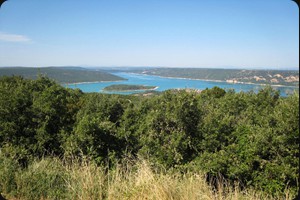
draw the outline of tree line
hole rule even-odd
[[[65,88],[49,78],[41,76],[36,80],[25,79],[19,76],[0,77],[0,154],[16,159],[24,169],[31,160],[49,156],[81,157],[86,156],[99,164],[107,162],[113,167],[115,161],[125,156],[140,157],[148,159],[153,163],[161,165],[168,169],[184,171],[202,171],[210,177],[221,175],[230,181],[238,181],[245,187],[252,187],[265,191],[270,194],[282,194],[287,187],[294,194],[298,193],[299,161],[299,94],[295,93],[286,97],[281,97],[279,92],[268,86],[257,93],[253,92],[237,92],[216,87],[202,91],[201,93],[169,90],[155,96],[148,97],[94,93],[84,93],[78,89]]]

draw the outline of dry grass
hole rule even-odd
[[[190,172],[183,174],[176,172],[169,172],[166,170],[157,170],[150,165],[147,161],[143,160],[133,161],[125,160],[114,169],[105,174],[105,170],[90,163],[85,163],[81,165],[76,164],[75,167],[68,169],[72,177],[68,182],[69,192],[73,194],[71,199],[97,199],[120,200],[250,200],[273,199],[292,199],[287,196],[287,198],[272,198],[261,193],[250,189],[242,191],[239,188],[237,183],[235,186],[230,185],[224,180],[218,180],[217,188],[214,189],[211,185],[207,183],[205,175],[201,173],[194,173]]]
[[[105,191],[106,176],[104,171],[102,167],[98,167],[93,163],[89,162],[86,160],[82,162],[72,160],[74,161],[65,166],[66,172],[68,175],[66,181],[66,185],[68,193],[68,199],[73,199],[84,200],[91,199],[99,200],[104,199]]]
[[[166,170],[151,166],[146,160],[135,160],[125,159],[112,170],[108,170],[108,167],[100,167],[94,164],[87,159],[81,161],[74,159],[70,161],[61,161],[57,159],[48,159],[32,163],[33,167],[29,168],[24,172],[26,176],[19,174],[16,178],[20,177],[24,179],[17,179],[16,183],[23,183],[16,188],[21,189],[21,193],[17,191],[14,195],[8,195],[14,199],[59,199],[100,200],[104,199],[111,200],[203,200],[250,200],[273,199],[292,199],[287,192],[285,197],[280,197],[276,198],[268,196],[260,192],[249,189],[241,191],[237,185],[229,185],[225,180],[221,179],[217,180],[217,188],[212,187],[212,184],[207,184],[205,175],[200,172],[188,172],[183,174],[179,172]],[[24,184],[35,175],[37,171],[40,175],[34,179],[37,183],[36,184],[50,191],[44,191],[40,194],[32,190],[32,185]],[[52,180],[61,185],[55,185],[57,193],[51,190],[54,183]],[[42,180],[45,173],[48,181]],[[57,182],[57,178],[63,179]],[[50,185],[42,185],[42,183],[48,184]],[[56,170],[60,170],[59,174]],[[55,180],[51,175],[55,176]],[[32,177],[28,176],[30,173]],[[35,171],[29,171],[31,169]]]

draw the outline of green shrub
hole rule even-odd
[[[46,158],[39,161],[35,161],[30,164],[27,169],[24,169],[18,173],[17,172],[16,178],[17,192],[17,196],[23,199],[33,200],[36,199],[64,199],[66,195],[66,187],[65,183],[66,175],[64,168],[61,162],[58,159]]]
[[[16,194],[17,185],[16,183],[16,179],[15,175],[19,172],[20,168],[16,159],[9,157],[5,156],[0,150],[0,193],[7,194],[12,194],[12,195]]]

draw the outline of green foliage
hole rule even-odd
[[[299,117],[299,95],[295,94],[286,98],[279,98],[278,93],[269,88],[266,88],[257,94],[250,93],[246,94],[245,93],[225,95],[222,100],[206,106],[207,113],[204,119],[204,126],[200,128],[204,138],[200,146],[203,153],[196,158],[194,162],[200,165],[209,173],[215,175],[219,173],[232,180],[240,180],[245,186],[252,185],[257,188],[261,188],[271,194],[282,193],[286,187],[294,187],[293,194],[297,193],[296,189],[298,182],[299,158],[299,127],[298,123]]]
[[[208,97],[219,98],[223,97],[226,93],[225,90],[224,90],[220,88],[215,86],[216,87],[211,88],[213,89],[208,89],[208,88],[203,91],[201,92],[203,93],[201,93],[203,97],[208,96]]]
[[[195,153],[195,145],[198,141],[198,133],[197,128],[200,116],[201,113],[197,110],[198,104],[195,95],[197,94],[189,93],[184,91],[177,93],[169,91],[154,99],[150,99],[151,107],[152,109],[147,110],[146,117],[144,122],[139,129],[140,133],[141,148],[140,153],[154,158],[170,167],[176,165],[185,163],[192,159]]]
[[[55,188],[55,194],[51,193],[50,188],[59,183],[65,175],[44,171],[45,167],[49,166],[58,170],[56,165],[51,165],[48,161],[38,166],[29,166],[35,159],[51,155],[76,157],[82,159],[87,156],[97,164],[109,162],[109,166],[115,166],[113,161],[128,155],[134,157],[142,156],[157,164],[170,168],[204,171],[208,175],[213,177],[221,174],[230,181],[240,181],[243,186],[259,188],[270,194],[283,195],[287,187],[293,196],[298,192],[299,162],[299,94],[295,93],[287,97],[280,97],[279,93],[270,87],[266,87],[258,92],[237,93],[216,87],[204,90],[201,94],[191,91],[166,91],[159,95],[151,97],[143,97],[114,95],[93,93],[84,94],[79,90],[66,89],[49,79],[41,76],[36,80],[28,80],[21,77],[8,77],[0,78],[0,153],[0,189],[6,193],[11,193],[16,190],[17,185],[21,185],[27,183],[32,185],[33,190],[28,193],[20,189],[21,195],[29,199],[50,196],[54,198],[63,192],[63,188]],[[46,185],[33,184],[42,177],[46,177]],[[16,176],[19,170],[27,171],[21,176]]]
[[[119,155],[122,151],[124,144],[117,134],[117,129],[124,111],[123,104],[126,104],[126,101],[122,103],[118,96],[109,96],[95,93],[86,95],[84,99],[84,104],[81,109],[77,114],[73,134],[68,139],[65,148],[69,154],[75,154],[79,155],[80,153],[91,156],[98,161],[102,161],[109,157],[109,155]]]
[[[62,153],[61,145],[65,136],[62,134],[69,134],[72,129],[74,121],[74,114],[78,111],[80,107],[78,103],[81,92],[77,90],[68,90],[57,84],[48,78],[42,77],[35,81],[24,79],[20,77],[8,77],[0,79],[0,93],[2,94],[0,97],[0,144],[1,146],[6,144],[20,148],[22,148],[34,156],[40,156],[51,153],[60,154]]]
[[[40,161],[35,161],[30,164],[27,169],[24,170],[16,175],[17,196],[22,197],[22,199],[26,199],[31,200],[36,199],[36,200],[45,198],[50,199],[64,199],[66,195],[66,187],[65,183],[66,175],[63,167],[59,161],[55,159],[44,159]]]
[[[18,155],[16,150],[6,145],[1,147],[0,156],[0,193],[4,192],[3,193],[15,195],[17,187],[15,174],[19,172],[20,168],[20,166],[18,162]]]

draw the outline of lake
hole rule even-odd
[[[115,94],[131,94],[145,91],[135,91],[117,92],[113,92],[103,91],[103,87],[104,88],[110,85],[117,84],[129,84],[138,85],[157,86],[156,91],[164,91],[170,89],[183,89],[187,88],[198,89],[202,90],[207,88],[211,88],[217,86],[226,90],[229,89],[234,89],[236,92],[245,91],[245,92],[253,90],[255,92],[264,87],[260,85],[254,84],[248,84],[220,82],[214,81],[197,80],[174,78],[169,78],[150,75],[138,74],[123,72],[116,73],[111,73],[129,80],[122,81],[102,82],[84,83],[68,84],[64,84],[65,87],[72,88],[78,88],[85,92],[97,92]],[[284,96],[291,93],[296,89],[295,87],[279,86],[273,86],[273,88],[279,90],[281,95]]]

